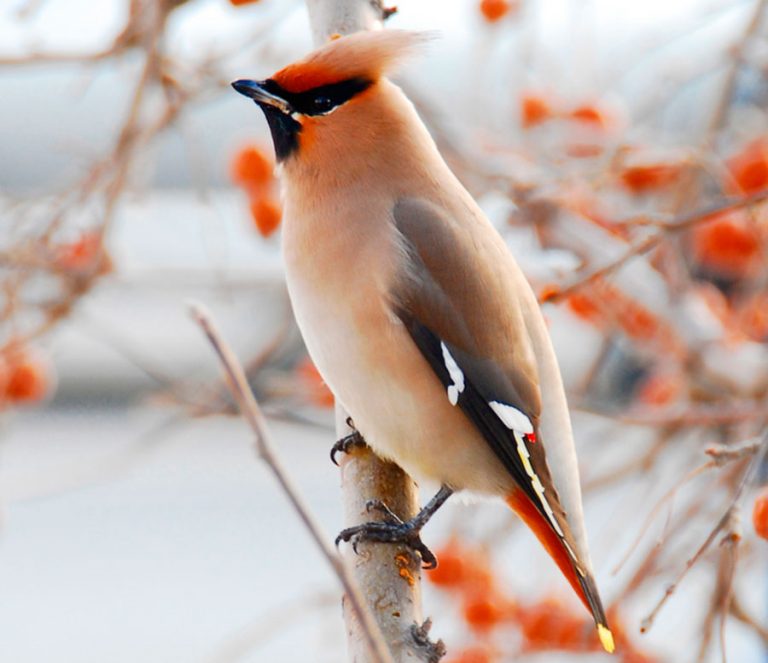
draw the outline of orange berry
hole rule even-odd
[[[550,638],[550,626],[549,611],[542,604],[537,604],[527,607],[521,611],[520,620],[520,625],[525,644],[525,649],[543,649],[548,646]]]
[[[327,408],[333,407],[335,401],[333,395],[314,364],[308,356],[305,356],[298,364],[295,370],[300,383],[309,401],[318,407]]]
[[[268,237],[274,233],[280,224],[282,213],[281,207],[278,202],[268,198],[259,198],[252,201],[250,205],[250,210],[253,221],[260,234],[264,237]]]
[[[7,372],[4,393],[5,400],[15,403],[28,403],[40,401],[47,396],[51,388],[51,381],[48,369],[40,358],[19,350],[16,350],[6,356]]]
[[[513,606],[502,597],[496,596],[492,593],[476,593],[466,597],[463,607],[463,616],[466,623],[476,631],[487,631],[493,628],[506,619],[513,611]]]
[[[436,553],[439,561],[438,566],[427,573],[427,577],[430,581],[439,586],[450,587],[456,587],[462,584],[465,578],[466,572],[466,567],[456,540],[452,540]]]
[[[596,297],[586,292],[576,292],[568,296],[567,300],[567,304],[571,311],[579,317],[587,321],[596,322],[602,318],[601,308],[597,301]]]
[[[676,400],[681,394],[683,387],[683,383],[679,375],[672,373],[654,373],[643,381],[638,391],[637,398],[640,402],[647,405],[656,406],[666,405]]]
[[[680,167],[672,164],[656,164],[654,165],[646,165],[632,166],[625,169],[620,175],[620,179],[623,185],[632,193],[637,195],[659,190],[663,189],[675,182],[680,174]]]
[[[240,6],[242,5],[253,4],[259,1],[260,0],[229,0],[230,4],[234,6]]]
[[[647,309],[634,301],[628,299],[623,303],[626,305],[619,318],[619,324],[630,337],[640,340],[649,340],[658,334],[660,323],[659,319]]]
[[[739,153],[728,160],[727,166],[734,181],[740,192],[747,194],[755,193],[768,187],[768,142],[761,138],[750,143]]]
[[[762,262],[762,252],[758,234],[745,215],[730,213],[724,213],[714,220],[705,222],[695,228],[692,233],[694,256],[699,263],[721,274],[731,276],[743,276],[748,274]]]
[[[485,552],[479,549],[475,549],[466,551],[464,556],[465,568],[462,580],[462,590],[466,595],[489,593],[494,591],[496,583],[489,565],[489,561]]]
[[[112,270],[112,261],[103,246],[101,233],[90,231],[81,234],[80,238],[73,242],[61,245],[56,250],[55,263],[61,269],[74,272],[98,271],[100,273],[106,273]]]
[[[582,123],[594,125],[600,127],[604,127],[606,124],[606,119],[603,113],[594,105],[583,105],[571,111],[570,116],[572,119]]]
[[[495,581],[489,566],[489,561],[486,554],[482,549],[465,547],[452,538],[442,550],[438,551],[439,566],[434,570],[430,571],[427,577],[436,584],[448,588],[459,590],[464,596],[471,597],[495,592]]]
[[[539,294],[539,301],[543,303],[549,302],[555,298],[560,294],[560,289],[558,285],[552,284],[546,284],[541,290]]]
[[[586,619],[576,615],[557,600],[550,598],[530,606],[520,611],[520,625],[524,640],[524,648],[529,651],[534,650],[561,649],[575,651],[581,651],[595,649],[596,639],[592,637],[592,630]]]
[[[273,181],[273,165],[270,159],[258,148],[254,146],[246,146],[236,153],[231,163],[230,173],[233,182],[245,188],[249,191],[262,190]]]
[[[498,21],[508,14],[515,6],[516,3],[510,2],[510,0],[481,0],[479,8],[485,19],[490,23],[494,23]]]
[[[521,98],[520,105],[521,123],[524,128],[529,128],[552,118],[554,114],[552,110],[551,106],[543,96],[532,93],[525,93]]]
[[[752,517],[755,531],[757,535],[764,539],[768,539],[768,488],[762,490],[755,500]]]

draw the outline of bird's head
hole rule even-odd
[[[379,81],[404,58],[427,39],[430,35],[400,30],[383,30],[372,32],[361,32],[334,39],[305,58],[282,69],[266,80],[259,81],[243,79],[231,83],[236,91],[252,99],[263,110],[271,130],[278,162],[301,152],[304,144],[325,127],[342,130],[354,128],[346,125],[360,121],[350,110],[375,97]]]

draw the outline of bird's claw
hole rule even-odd
[[[348,453],[353,449],[365,446],[365,441],[360,433],[356,430],[342,438],[335,443],[331,449],[330,453],[330,457],[333,463],[338,466],[336,455],[341,452]],[[348,424],[351,422],[348,419]]]
[[[386,503],[378,499],[371,499],[366,502],[366,511],[369,513],[375,511],[377,511],[385,516],[386,521],[401,525],[405,525],[401,518],[390,509]]]
[[[380,511],[386,515],[387,520],[365,523],[342,530],[336,538],[335,542],[337,546],[343,541],[351,543],[354,552],[358,555],[358,546],[361,541],[368,541],[382,543],[402,543],[421,555],[423,569],[435,569],[438,564],[437,558],[423,542],[420,537],[420,531],[412,521],[404,522],[398,517],[382,502],[378,500],[371,500],[366,505],[367,511],[376,510]]]

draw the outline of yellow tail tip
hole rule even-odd
[[[601,643],[606,652],[611,653],[615,652],[615,645],[613,636],[610,630],[606,626],[602,624],[598,624],[597,627],[598,635]]]

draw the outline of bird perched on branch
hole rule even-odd
[[[437,480],[443,488],[413,520],[370,523],[341,532],[344,539],[406,540],[420,550],[428,566],[435,561],[418,537],[420,528],[453,491],[465,490],[503,498],[531,528],[594,617],[601,643],[610,652],[614,645],[591,569],[571,425],[561,377],[542,313],[527,282],[499,234],[442,159],[432,138],[404,93],[384,76],[427,39],[424,34],[390,30],[342,36],[264,81],[238,80],[232,86],[260,106],[269,124],[281,169],[285,213],[283,247],[288,288],[296,318],[311,356],[328,385],[373,449],[415,477]]]

